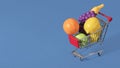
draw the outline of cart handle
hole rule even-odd
[[[99,14],[105,17],[106,19],[107,17],[108,23],[112,21],[112,17],[108,16],[103,13],[99,12]]]

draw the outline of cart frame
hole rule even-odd
[[[103,49],[97,50],[99,51],[91,52],[86,55],[85,56],[77,52],[78,49],[82,49],[80,42],[77,38],[76,39],[74,35],[68,35],[68,37],[70,44],[71,44],[76,47],[76,49],[72,51],[72,53],[75,57],[79,57],[80,59],[81,60],[82,60],[90,56],[97,54],[100,56],[102,55],[103,51]],[[99,37],[98,41],[93,43],[89,43],[85,46],[82,48],[86,48],[91,47],[91,46],[97,44],[95,43],[99,43],[101,46],[105,38],[108,28],[109,24],[112,20],[112,17],[106,15],[100,12],[99,13],[99,14],[106,18],[107,18],[107,22],[103,21],[102,19],[98,18],[102,26],[102,29],[98,30],[97,32],[100,31],[101,31],[100,37]],[[86,37],[91,37],[89,35]],[[94,34],[94,33],[93,32],[93,34]],[[96,33],[96,32],[95,32],[95,33]]]

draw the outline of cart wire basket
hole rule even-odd
[[[88,53],[87,55],[82,55],[81,53],[77,52],[78,49],[89,48],[93,46],[94,45],[99,44],[101,46],[104,40],[105,36],[106,35],[109,24],[112,20],[112,17],[106,15],[100,12],[99,11],[99,15],[101,15],[107,19],[106,23],[104,20],[103,20],[97,17],[99,19],[100,23],[100,24],[102,27],[102,28],[91,34],[84,38],[81,39],[86,39],[87,37],[88,40],[86,44],[84,45],[86,46],[82,46],[82,44],[81,40],[79,40],[74,36],[76,35],[68,35],[68,37],[70,44],[71,44],[76,47],[76,49],[72,51],[73,56],[78,57],[81,59],[79,60],[83,60],[88,57],[93,55],[98,54],[100,57],[102,55],[103,51],[103,49],[100,49],[96,51]],[[91,36],[94,36],[94,38],[91,38]],[[98,40],[94,42],[93,43],[94,40]]]

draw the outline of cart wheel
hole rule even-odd
[[[98,56],[101,56],[102,54],[102,52],[98,52]]]

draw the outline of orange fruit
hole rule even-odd
[[[76,19],[72,18],[69,18],[65,20],[63,26],[63,28],[67,35],[68,33],[69,35],[77,33],[79,30],[79,26],[80,28],[78,21]]]

